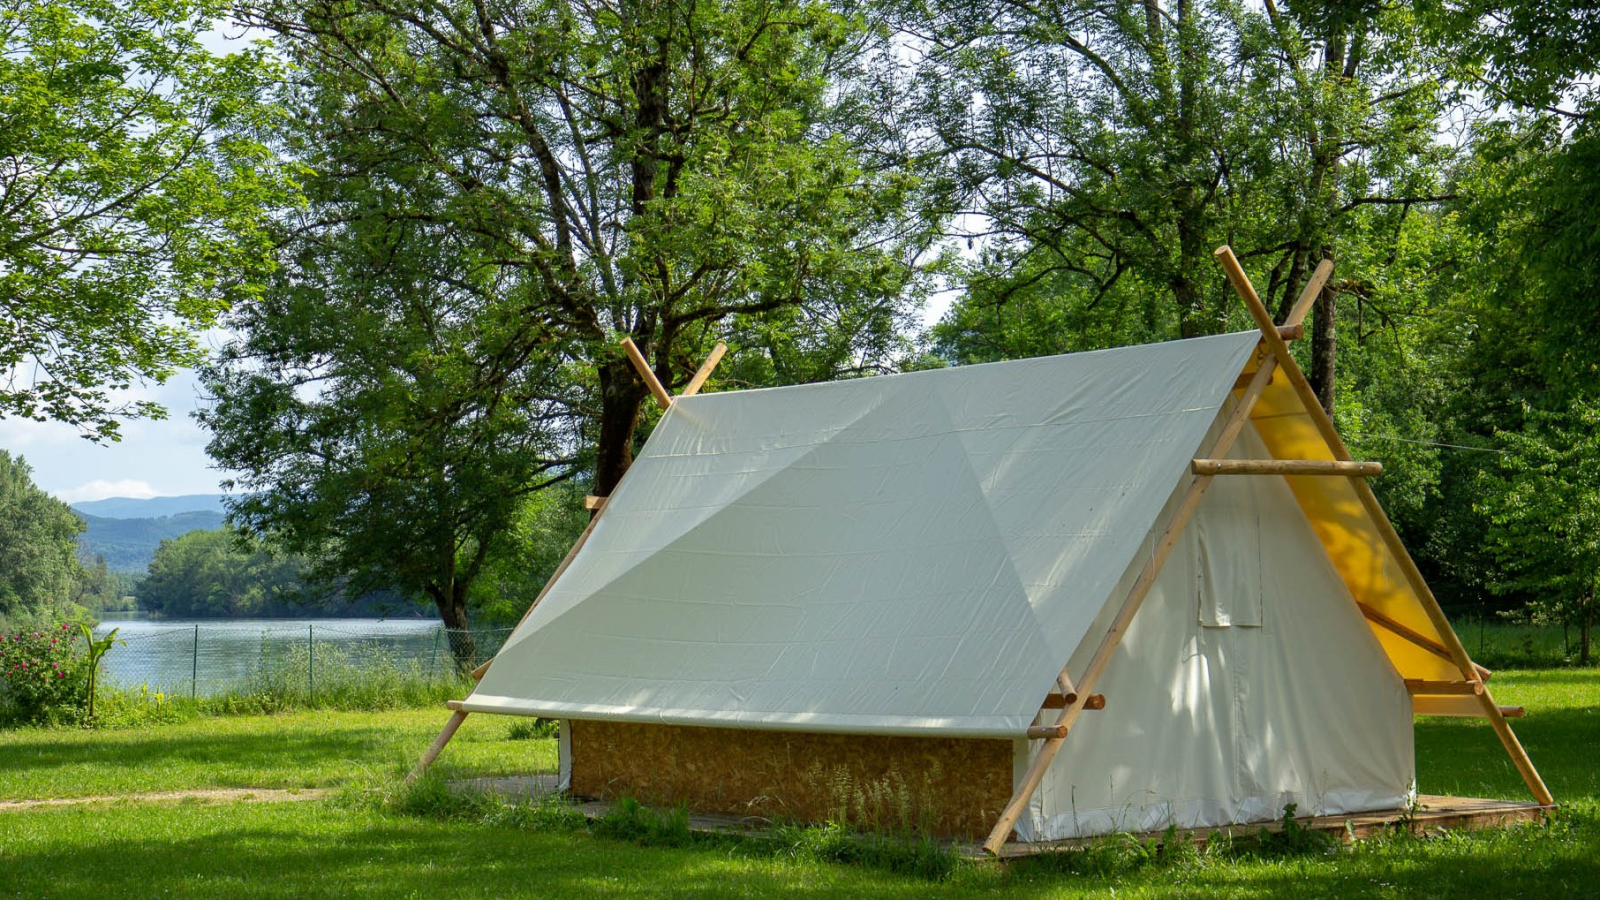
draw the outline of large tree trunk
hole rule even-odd
[[[434,585],[429,585],[426,590],[435,603],[442,623],[447,630],[449,647],[458,673],[469,674],[477,665],[477,650],[467,617],[466,606],[467,593],[464,585],[452,585],[446,590]]]
[[[596,450],[594,489],[596,496],[609,496],[631,464],[633,457],[633,438],[638,425],[643,401],[647,391],[627,360],[620,356],[599,367],[600,397],[601,405]]]
[[[1314,305],[1315,313],[1312,324],[1312,358],[1309,379],[1321,404],[1331,418],[1335,404],[1337,347],[1336,332],[1336,315],[1337,293],[1331,284],[1324,287]]]
[[[1592,632],[1595,618],[1594,607],[1595,598],[1591,594],[1590,601],[1580,620],[1580,665],[1586,666],[1590,664]]]

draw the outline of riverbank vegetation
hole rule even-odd
[[[0,802],[190,792],[190,798],[0,810],[0,850],[10,891],[34,897],[173,896],[396,896],[495,897],[657,895],[718,896],[1017,896],[1248,897],[1292,894],[1305,897],[1580,896],[1600,882],[1600,781],[1589,755],[1600,742],[1600,676],[1588,670],[1497,672],[1497,696],[1530,712],[1517,728],[1563,808],[1552,823],[1480,832],[1388,837],[1344,845],[1273,846],[1247,853],[1248,830],[1233,847],[1170,849],[1113,838],[1072,854],[1003,866],[937,857],[908,872],[908,856],[854,852],[826,828],[784,829],[753,841],[685,835],[663,814],[652,832],[642,811],[594,829],[561,815],[441,795],[433,784],[408,793],[398,783],[446,717],[441,707],[369,713],[299,712],[265,716],[209,717],[157,727],[97,732],[34,728],[0,732]],[[1421,720],[1417,727],[1419,789],[1464,796],[1520,797],[1524,787],[1485,723],[1468,720]],[[442,777],[457,780],[555,771],[555,740],[521,736],[513,718],[470,716],[438,764]],[[222,788],[334,793],[299,802],[209,802],[199,793]]]

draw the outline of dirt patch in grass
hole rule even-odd
[[[230,789],[179,790],[124,794],[98,795],[79,797],[0,801],[0,812],[45,807],[92,804],[195,802],[199,803],[278,802],[295,802],[321,799],[332,792],[327,789],[290,790],[237,788]]]

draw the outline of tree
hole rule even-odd
[[[413,598],[428,597],[450,631],[454,655],[463,669],[477,665],[468,617],[471,586],[504,536],[523,496],[572,475],[579,438],[560,394],[571,391],[559,345],[548,349],[546,331],[525,317],[519,297],[485,297],[492,285],[461,291],[437,278],[469,283],[483,276],[469,269],[479,250],[472,236],[450,229],[387,222],[378,216],[338,231],[306,234],[263,299],[243,306],[231,319],[240,335],[203,374],[218,401],[199,417],[214,433],[207,452],[238,474],[226,486],[243,490],[229,501],[229,519],[242,531],[309,560],[308,576],[324,584],[342,583],[352,596],[391,586]]]
[[[806,2],[628,3],[616,8],[550,0],[429,5],[341,2],[251,3],[246,19],[277,34],[279,49],[304,74],[290,95],[285,150],[306,165],[308,210],[287,224],[279,278],[231,321],[241,336],[206,377],[219,402],[203,418],[214,433],[211,455],[241,474],[232,516],[244,529],[314,558],[314,572],[394,585],[431,598],[448,626],[464,630],[474,582],[501,545],[526,494],[592,467],[591,490],[607,495],[631,462],[648,392],[617,346],[630,335],[668,385],[682,384],[721,332],[771,352],[769,373],[825,378],[891,347],[912,272],[905,257],[919,245],[894,229],[911,183],[896,173],[868,169],[840,134],[850,123],[834,118],[838,74],[847,72],[860,25]],[[475,652],[464,642],[454,649],[464,666]]]
[[[73,610],[69,600],[82,573],[77,559],[75,539],[84,526],[68,506],[33,485],[30,468],[24,460],[0,449],[0,625],[8,621],[19,623],[56,617]]]
[[[869,323],[854,332],[870,353],[890,340],[911,274],[906,258],[922,246],[923,224],[900,216],[912,183],[893,171],[871,170],[843,137],[853,124],[836,116],[841,79],[851,74],[862,25],[806,0],[722,0],[710,3],[629,2],[614,7],[557,0],[429,5],[323,1],[249,3],[246,20],[279,34],[282,51],[308,74],[297,99],[295,151],[345,194],[335,203],[320,199],[304,229],[338,229],[357,219],[376,227],[428,229],[472,244],[474,254],[429,280],[437,290],[515,304],[529,340],[562,343],[594,380],[582,403],[594,447],[594,490],[606,495],[627,468],[647,391],[616,345],[631,335],[666,385],[682,384],[714,341],[717,326],[788,311],[808,326],[851,318]]]
[[[1504,453],[1497,468],[1486,472],[1480,482],[1481,507],[1491,525],[1485,537],[1505,572],[1493,586],[1500,591],[1530,593],[1527,608],[1540,617],[1580,627],[1580,664],[1590,663],[1593,625],[1600,614],[1600,403],[1580,398],[1558,413],[1529,409],[1524,430],[1499,434]]]
[[[136,381],[162,380],[203,356],[193,331],[209,326],[229,303],[247,294],[271,260],[263,226],[271,209],[287,201],[290,191],[256,133],[272,116],[259,95],[274,71],[261,49],[217,57],[203,48],[198,38],[218,9],[208,0],[43,0],[0,7],[0,374],[0,415],[69,422],[96,439],[116,439],[119,418],[164,415],[156,403],[117,396]]]
[[[309,599],[301,576],[303,561],[295,558],[275,556],[260,548],[246,548],[237,533],[227,529],[196,530],[179,537],[162,541],[137,592],[141,608],[171,617],[242,617],[286,615],[300,613],[299,603]]]
[[[1238,313],[1210,255],[1216,244],[1230,243],[1251,268],[1265,270],[1266,300],[1284,317],[1320,259],[1344,253],[1347,236],[1363,241],[1375,218],[1393,235],[1411,209],[1436,203],[1441,146],[1432,138],[1445,90],[1446,59],[1430,49],[1409,10],[1368,3],[1247,7],[1223,3],[912,3],[904,24],[922,50],[922,118],[948,154],[948,174],[975,223],[967,237],[981,243],[964,298],[940,341],[975,335],[980,343],[1013,323],[1084,324],[1085,345],[1222,331]],[[1331,291],[1319,300],[1308,370],[1327,408],[1333,410],[1336,306]],[[1335,289],[1378,275],[1345,264]],[[1057,304],[1060,313],[1019,308]]]

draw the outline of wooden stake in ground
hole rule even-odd
[[[598,510],[519,621],[517,628],[521,627],[579,553],[607,509],[609,498],[586,498],[585,507]],[[459,708],[459,701],[452,701],[452,717],[407,778],[407,784],[424,774],[452,738],[469,712]],[[624,339],[622,346],[663,410],[671,407],[672,400],[648,366],[641,353],[630,339]],[[726,351],[726,345],[719,341],[692,379],[682,396],[691,396],[704,384]],[[481,681],[493,662],[491,657],[471,673],[475,681]],[[588,504],[593,499],[600,500],[593,507]]]

